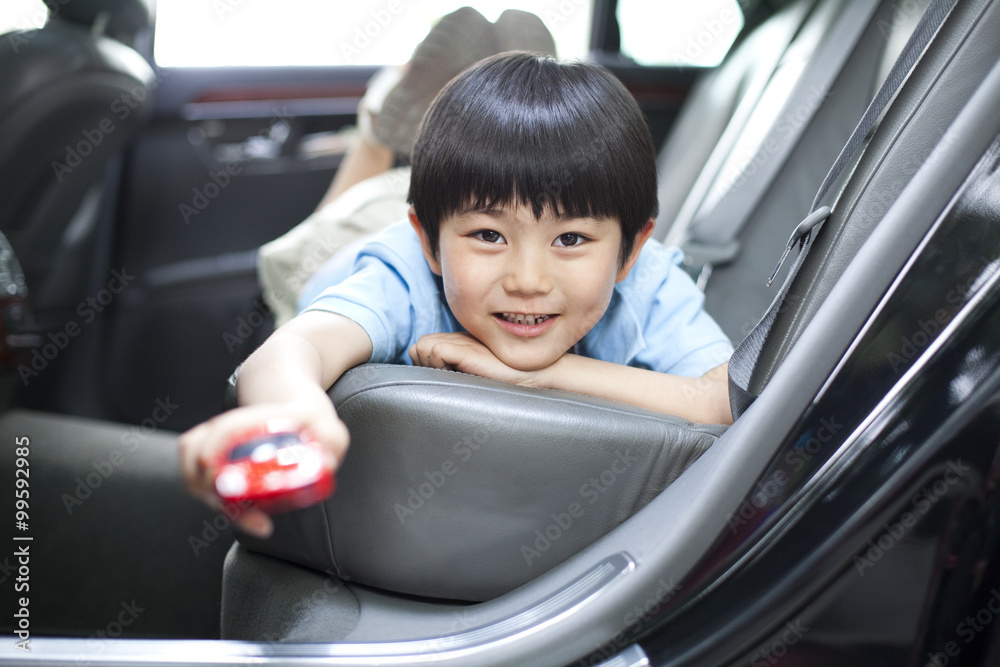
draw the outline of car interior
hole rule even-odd
[[[815,406],[847,384],[844,373],[894,290],[970,175],[995,163],[1000,125],[1000,7],[992,0],[743,0],[744,28],[724,60],[715,68],[637,66],[619,54],[615,2],[594,3],[591,38],[593,57],[622,79],[646,112],[658,147],[660,211],[654,237],[684,249],[684,267],[705,293],[705,307],[736,345],[752,332],[778,292],[782,295],[748,381],[757,399],[731,426],[693,424],[681,418],[566,392],[528,389],[446,370],[365,364],[346,373],[329,392],[353,439],[330,500],[277,517],[272,538],[234,537],[231,519],[187,496],[178,473],[176,434],[232,405],[230,373],[274,329],[256,280],[256,250],[310,215],[337,169],[338,154],[307,155],[303,143],[350,126],[371,68],[161,68],[149,59],[154,12],[147,0],[53,0],[46,25],[10,34],[0,44],[0,229],[12,248],[0,254],[11,296],[3,302],[5,404],[0,438],[32,440],[32,639],[55,661],[86,655],[119,659],[218,662],[266,657],[297,664],[324,657],[341,664],[645,664],[632,644],[650,624],[679,617],[670,664],[731,664],[782,629],[747,607],[716,618],[741,641],[713,647],[710,626],[683,625],[734,571],[777,535],[794,502],[757,521],[741,542],[730,524],[786,448],[815,436],[824,415]],[[830,213],[804,244],[790,234],[816,207],[815,196],[880,90],[889,103],[829,186]],[[868,611],[896,629],[870,641],[904,653],[912,637],[892,598],[870,581]],[[814,580],[780,602],[822,617],[837,601],[813,594],[829,581]],[[845,418],[831,445],[845,455],[864,424]],[[836,631],[865,638],[870,617],[838,618]],[[804,492],[830,472],[818,464],[784,492]],[[881,407],[890,385],[856,398],[867,413]],[[774,268],[784,249],[809,249]],[[4,646],[0,661],[21,657]]]

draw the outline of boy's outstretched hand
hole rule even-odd
[[[298,316],[275,332],[244,362],[237,381],[237,393],[241,407],[214,417],[181,435],[179,441],[182,474],[190,492],[216,509],[223,505],[215,490],[214,480],[222,454],[232,442],[232,438],[276,418],[311,431],[325,453],[328,467],[334,471],[343,460],[349,444],[349,430],[339,418],[326,390],[348,369],[369,359],[372,345],[366,332],[356,323],[338,315],[308,312]],[[256,536],[267,537],[274,528],[270,517],[257,508],[245,508],[235,522],[241,529]]]
[[[211,507],[221,509],[224,501],[216,494],[214,481],[222,454],[235,436],[275,419],[292,422],[311,431],[323,449],[328,468],[336,469],[346,452],[349,440],[348,429],[337,416],[331,402],[312,404],[301,401],[286,403],[266,403],[231,410],[194,427],[180,436],[179,441],[182,475],[190,492]],[[269,537],[273,529],[272,520],[267,514],[251,505],[241,509],[234,522],[245,532],[260,538]]]

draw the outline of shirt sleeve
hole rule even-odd
[[[361,325],[371,340],[373,352],[369,362],[410,364],[409,347],[423,335],[430,333],[454,331],[455,326],[442,304],[439,287],[424,258],[418,237],[407,221],[400,221],[370,238],[359,248],[347,248],[335,260],[344,264],[326,278],[338,280],[323,286],[316,297],[303,309],[337,313]]]
[[[402,352],[408,349],[413,328],[410,292],[407,283],[402,276],[378,258],[368,255],[361,255],[357,259],[350,275],[341,282],[325,289],[306,307],[305,311],[321,311],[339,314],[359,324],[367,332],[372,344],[372,354],[369,361],[379,363],[393,363],[398,361]]]

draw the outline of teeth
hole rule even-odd
[[[539,324],[549,318],[549,315],[541,315],[513,313],[503,312],[502,315],[506,321],[519,324],[532,326],[536,324]]]

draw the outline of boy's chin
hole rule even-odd
[[[536,372],[548,367],[557,361],[561,355],[554,357],[549,356],[539,357],[529,357],[527,358],[523,355],[519,355],[515,358],[510,359],[500,358],[503,363],[514,370],[527,373]]]

